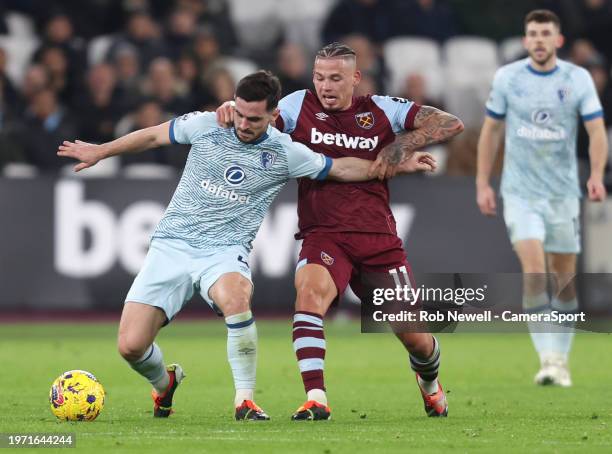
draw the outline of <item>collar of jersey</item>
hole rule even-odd
[[[528,62],[527,66],[528,70],[532,73],[539,76],[547,76],[551,75],[556,72],[559,68],[557,64],[553,69],[546,71],[539,71],[534,68]]]
[[[265,140],[269,137],[268,132],[266,131],[256,140],[252,142],[248,142],[247,144],[251,145],[255,145],[259,144]],[[238,136],[237,137],[236,129],[234,128],[232,128],[236,137],[239,141],[240,140]]]

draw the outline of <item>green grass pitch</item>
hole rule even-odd
[[[427,419],[407,358],[399,342],[387,334],[360,334],[358,323],[327,323],[326,382],[334,419],[326,422],[290,422],[289,416],[305,399],[290,340],[290,321],[258,322],[260,342],[257,401],[271,416],[271,422],[240,423],[233,420],[233,388],[226,358],[225,329],[221,321],[177,322],[162,330],[158,341],[168,362],[179,362],[188,374],[175,399],[176,413],[167,420],[153,420],[149,384],[130,369],[117,354],[115,345],[116,325],[109,323],[0,325],[0,390],[0,432],[76,433],[77,449],[90,452],[209,452],[373,453],[378,452],[612,452],[612,360],[610,335],[577,334],[571,361],[574,385],[571,389],[539,388],[531,383],[538,364],[527,334],[448,334],[439,336],[443,352],[441,380],[449,395],[449,418]],[[63,371],[76,368],[94,372],[107,390],[106,406],[98,419],[90,423],[57,422],[49,410],[48,393],[52,380]]]

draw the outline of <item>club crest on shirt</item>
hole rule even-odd
[[[372,112],[367,112],[363,113],[359,113],[355,115],[355,118],[358,126],[364,129],[371,129],[374,125],[374,117]]]
[[[261,161],[262,167],[266,170],[270,169],[274,164],[276,160],[277,154],[273,152],[267,151],[263,151],[261,154]]]
[[[325,264],[329,266],[333,265],[335,259],[323,251],[321,251],[321,259]]]
[[[568,98],[570,93],[570,89],[567,87],[562,87],[557,90],[557,93],[560,101],[563,102]]]

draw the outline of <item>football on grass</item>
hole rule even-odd
[[[52,384],[49,396],[52,412],[59,420],[74,421],[93,421],[100,413],[104,405],[105,396],[105,392],[101,384],[94,375],[88,372],[80,370],[72,370],[64,373],[57,378]]]

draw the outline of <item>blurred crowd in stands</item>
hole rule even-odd
[[[356,50],[363,79],[357,94],[375,93],[406,97],[417,102],[444,108],[462,117],[469,129],[446,148],[438,149],[443,171],[452,174],[474,174],[476,142],[484,105],[495,67],[524,56],[520,43],[525,13],[537,7],[551,8],[561,16],[566,43],[560,55],[590,70],[605,108],[607,125],[612,125],[612,88],[610,82],[610,63],[612,59],[612,0],[140,0],[0,0],[0,164],[7,176],[21,174],[6,169],[13,163],[26,163],[39,172],[62,172],[68,162],[56,157],[57,145],[64,140],[78,139],[97,144],[193,110],[212,110],[232,97],[237,79],[260,67],[276,71],[283,85],[283,94],[311,86],[312,56],[321,45],[334,41],[344,41]],[[121,158],[109,171],[111,175],[134,164],[154,164],[180,170],[188,150],[181,145]],[[585,134],[580,137],[580,156],[587,157]]]

